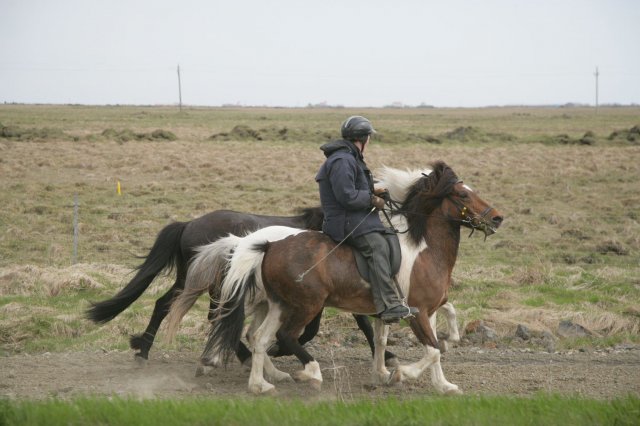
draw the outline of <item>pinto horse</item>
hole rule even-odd
[[[275,387],[264,379],[264,370],[277,380],[286,377],[274,371],[266,351],[275,337],[299,358],[305,368],[294,375],[297,380],[307,381],[318,388],[323,381],[318,362],[298,343],[298,337],[306,325],[327,305],[356,314],[374,314],[375,310],[369,284],[360,277],[352,250],[344,245],[338,245],[321,232],[301,232],[273,242],[252,238],[253,234],[246,236],[244,245],[252,247],[241,256],[231,256],[228,272],[235,269],[240,272],[227,273],[220,284],[218,305],[206,348],[225,354],[231,353],[238,344],[243,324],[245,303],[263,287],[268,307],[264,321],[255,330],[250,340],[253,345],[252,367],[249,382],[249,392],[260,394],[272,391]],[[487,236],[493,234],[503,221],[503,216],[463,183],[444,162],[436,162],[428,173],[383,169],[381,176],[382,185],[388,188],[392,199],[400,201],[400,208],[391,217],[394,227],[407,232],[400,235],[402,262],[397,278],[403,294],[408,297],[408,305],[419,308],[419,314],[409,320],[410,327],[425,349],[423,358],[415,363],[399,366],[391,373],[385,366],[384,355],[389,327],[377,318],[374,325],[374,375],[382,383],[392,383],[419,377],[425,369],[431,368],[432,382],[438,392],[449,394],[461,393],[457,386],[447,381],[441,367],[434,318],[435,311],[446,303],[453,269],[459,249],[461,227],[479,230]]]
[[[138,351],[135,355],[136,359],[147,360],[158,330],[162,322],[168,313],[173,300],[184,287],[189,263],[196,253],[196,248],[231,234],[243,234],[269,226],[277,225],[316,230],[321,229],[323,217],[322,208],[304,208],[300,215],[290,217],[257,215],[227,210],[215,211],[188,222],[174,222],[161,230],[145,260],[129,283],[110,299],[95,303],[86,312],[88,318],[96,323],[103,324],[113,319],[139,298],[157,276],[164,271],[170,272],[176,269],[176,278],[172,287],[156,301],[155,307],[146,330],[141,334],[132,336],[130,340],[131,348]],[[373,331],[367,316],[355,315],[356,322],[364,333],[373,353]],[[300,338],[301,345],[312,339],[319,330],[320,314],[308,326]],[[251,353],[242,342],[237,348],[237,356],[241,363],[248,362]],[[276,356],[292,354],[283,349],[282,345],[275,345],[270,353]],[[390,365],[395,363],[396,357],[392,352],[386,352],[385,357]],[[455,313],[446,312],[449,322],[455,324]],[[457,337],[457,327],[453,332]]]

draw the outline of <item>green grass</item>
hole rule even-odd
[[[578,425],[604,424],[635,425],[640,417],[640,401],[636,396],[606,401],[548,395],[539,395],[531,398],[489,397],[473,397],[370,401],[351,403],[307,403],[300,401],[281,401],[270,399],[211,400],[207,399],[134,401],[118,399],[82,399],[71,401],[50,400],[44,401],[0,402],[0,425],[121,425],[125,424],[146,425],[192,425],[197,424],[220,425],[368,425],[422,425],[426,424],[447,425]]]

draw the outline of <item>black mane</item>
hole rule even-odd
[[[312,207],[310,208],[304,208],[299,211],[302,216],[305,225],[305,229],[314,230],[318,231],[322,230],[322,225],[324,217],[323,209],[320,207]]]
[[[451,194],[454,186],[459,180],[453,170],[442,161],[439,161],[432,164],[432,173],[424,176],[416,181],[409,189],[406,197],[402,205],[401,213],[407,218],[408,228],[408,232],[412,241],[417,245],[421,242],[426,232],[426,217],[430,215],[435,209],[439,207],[444,198]]]

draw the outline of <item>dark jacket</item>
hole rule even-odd
[[[319,185],[321,203],[324,213],[323,232],[329,235],[334,241],[340,241],[355,229],[351,236],[355,237],[371,232],[383,232],[385,229],[376,211],[368,215],[372,208],[371,198],[373,191],[373,178],[360,152],[352,142],[344,140],[338,140],[322,145],[321,149],[327,158],[315,177]]]

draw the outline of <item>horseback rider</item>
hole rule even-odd
[[[376,212],[383,209],[388,192],[382,188],[374,188],[373,177],[364,160],[363,154],[372,134],[376,133],[370,121],[362,116],[351,116],[341,126],[342,139],[330,142],[320,146],[326,158],[315,178],[319,185],[321,203],[324,213],[323,232],[337,242],[344,240],[366,258],[370,271],[370,281],[376,312],[385,323],[392,323],[417,313],[418,309],[404,305],[396,292],[392,276],[389,245],[384,235],[387,231]]]

